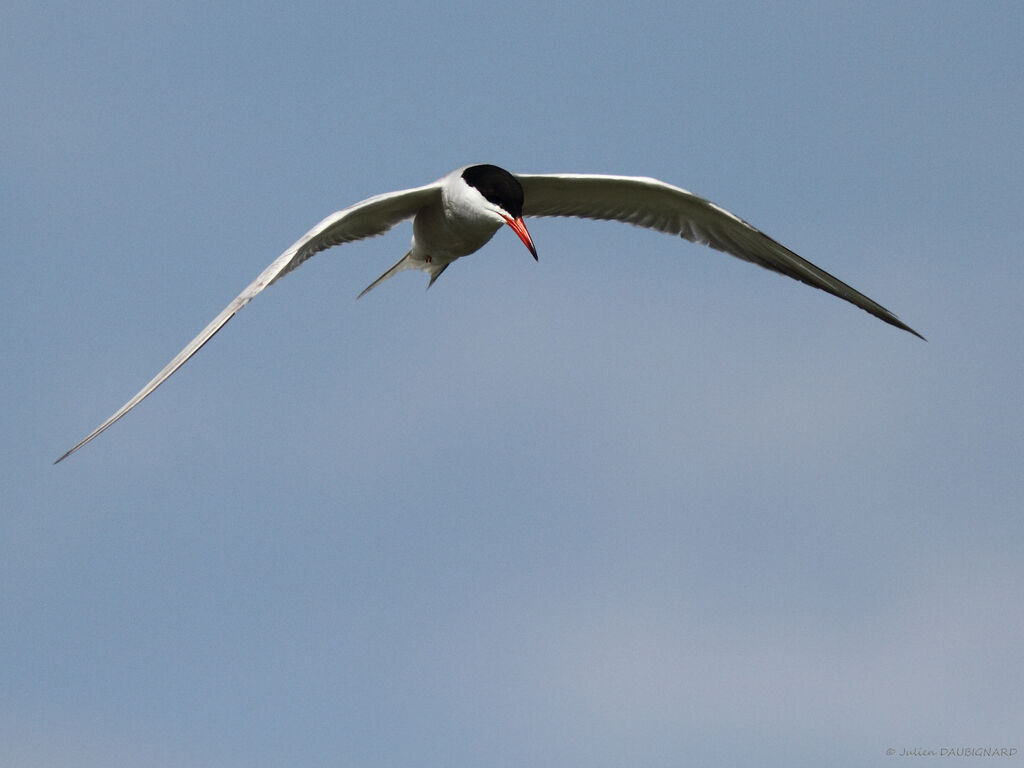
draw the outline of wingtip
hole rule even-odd
[[[56,465],[60,463],[76,452],[94,439],[102,430],[98,430],[71,448],[52,463]],[[110,425],[105,425],[104,428]]]
[[[75,447],[67,451],[53,462],[54,466],[62,462],[63,461],[76,451],[77,451],[80,446],[75,446]]]
[[[895,318],[890,319],[886,318],[883,318],[892,325],[905,331],[926,342],[928,341],[924,336],[909,326]]]

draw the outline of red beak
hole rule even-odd
[[[538,260],[537,250],[527,229],[522,217],[513,218],[509,217],[505,217],[506,223],[512,228],[532,254],[535,260]]]

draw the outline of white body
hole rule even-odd
[[[360,297],[381,282],[406,269],[418,269],[430,273],[432,284],[445,268],[457,259],[475,252],[488,242],[505,222],[501,217],[490,210],[488,201],[476,190],[462,182],[460,174],[463,169],[457,169],[437,182],[438,194],[415,213],[410,251],[403,258],[361,293]]]

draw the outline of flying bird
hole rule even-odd
[[[882,306],[795,253],[720,206],[687,191],[652,178],[585,174],[514,174],[491,164],[461,167],[429,185],[373,196],[328,216],[278,257],[131,399],[54,463],[59,463],[125,416],[204,346],[223,325],[259,293],[320,251],[385,233],[404,220],[413,219],[413,236],[409,251],[361,293],[360,297],[387,279],[406,269],[427,271],[431,286],[451,263],[482,248],[504,224],[510,226],[536,260],[537,251],[524,221],[526,217],[571,217],[618,221],[673,235],[705,245],[795,279],[839,297],[894,326],[924,338]]]

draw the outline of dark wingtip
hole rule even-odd
[[[53,462],[53,466],[58,464],[67,458],[73,453],[77,450],[78,446],[66,452]]]
[[[888,323],[909,333],[926,342],[928,341],[924,336],[916,331],[912,328],[893,317],[894,318],[881,318]]]

